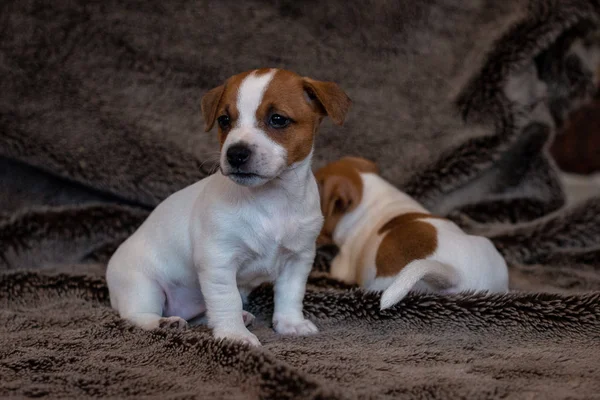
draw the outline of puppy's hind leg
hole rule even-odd
[[[249,312],[244,310],[242,312],[242,316],[244,323],[245,326],[248,326],[252,324],[255,319],[255,316]]]
[[[184,319],[176,316],[168,317],[163,317],[163,309],[166,298],[163,290],[158,283],[147,277],[143,274],[139,274],[128,282],[120,289],[123,289],[119,295],[119,312],[121,317],[129,321],[140,328],[148,330],[159,328],[166,328],[180,330],[186,329],[188,325]]]
[[[334,258],[331,263],[330,271],[330,275],[334,278],[348,284],[355,284],[357,281],[357,275],[355,265],[351,261],[347,253],[340,250]]]
[[[247,327],[252,324],[252,323],[255,319],[255,316],[249,312],[243,309],[242,314],[242,318],[244,322],[244,325]],[[251,291],[251,289],[240,287],[239,290],[242,301],[243,306],[248,304],[248,297]]]

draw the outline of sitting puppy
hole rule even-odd
[[[349,283],[357,283],[369,290],[383,291],[380,308],[385,310],[400,301],[410,290],[443,293],[456,293],[464,291],[508,292],[508,266],[489,239],[466,234],[451,221],[432,215],[414,200],[378,176],[378,170],[375,164],[362,158],[347,157],[319,169],[315,174],[320,191],[322,210],[325,220],[319,239],[320,244],[334,243],[341,249],[331,263],[331,276]]]
[[[351,101],[336,84],[304,78],[290,71],[274,69],[260,69],[233,76],[222,85],[211,90],[202,98],[201,107],[207,132],[218,122],[221,153],[218,172],[170,196],[156,208],[135,233],[118,248],[108,264],[107,279],[112,305],[122,317],[145,329],[162,327],[185,328],[191,319],[199,320],[205,316],[216,337],[231,339],[259,346],[258,338],[245,327],[254,317],[241,308],[251,290],[264,282],[274,281],[274,304],[273,327],[278,333],[304,335],[317,332],[315,325],[304,318],[302,305],[306,281],[314,260],[317,237],[323,223],[317,186],[311,168],[314,136],[323,117],[327,115],[338,125],[342,124]]]

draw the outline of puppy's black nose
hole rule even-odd
[[[251,151],[246,144],[235,144],[228,148],[226,155],[228,162],[233,168],[238,168],[245,164],[249,159],[251,155]]]

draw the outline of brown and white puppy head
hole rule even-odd
[[[229,78],[224,84],[211,90],[203,97],[201,105],[207,133],[217,120],[219,128],[219,137],[221,149],[220,168],[223,174],[239,184],[246,186],[259,186],[275,178],[288,168],[306,159],[312,154],[314,136],[323,117],[327,115],[337,124],[341,125],[352,102],[336,83],[317,81],[303,77],[289,71],[277,69],[260,69],[242,73]]]
[[[363,193],[363,183],[360,173],[379,173],[379,169],[375,163],[366,159],[357,157],[345,157],[323,167],[316,171],[315,176],[319,188],[321,204],[321,208],[324,218],[324,223],[317,241],[317,245],[324,245],[333,243],[333,238],[336,227],[344,215],[352,211],[358,206],[362,199]]]

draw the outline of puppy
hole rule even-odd
[[[417,202],[378,176],[378,169],[375,164],[362,158],[347,157],[319,169],[315,174],[320,190],[322,212],[326,218],[319,239],[319,244],[334,243],[341,249],[330,265],[332,276],[348,283],[357,283],[369,290],[383,291],[380,308],[385,310],[400,301],[410,290],[443,293],[455,293],[466,291],[508,292],[508,272],[506,262],[488,238],[466,235],[454,222],[432,215]]]
[[[108,264],[107,279],[112,307],[133,324],[146,329],[162,327],[185,328],[190,320],[201,320],[205,317],[215,336],[260,346],[259,339],[245,327],[254,318],[241,307],[251,290],[264,282],[274,282],[274,304],[273,327],[278,333],[304,335],[317,332],[315,325],[304,318],[302,306],[306,281],[315,256],[316,239],[323,222],[319,201],[318,188],[311,169],[314,136],[323,117],[328,116],[338,125],[342,125],[351,101],[335,83],[312,80],[288,71],[276,69],[259,69],[235,75],[203,96],[201,107],[207,132],[217,121],[221,152],[218,172],[170,196],[156,208],[135,233],[118,248]]]

